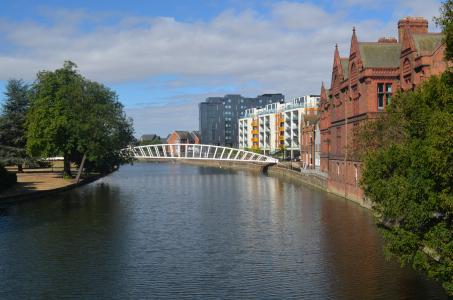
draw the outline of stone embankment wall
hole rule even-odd
[[[276,176],[280,177],[287,178],[298,181],[298,182],[310,185],[323,190],[327,192],[327,180],[328,179],[314,173],[307,172],[301,171],[301,172],[289,169],[285,167],[278,164],[277,165],[270,167],[267,173],[272,176]]]

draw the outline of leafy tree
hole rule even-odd
[[[122,105],[118,100],[115,93],[101,84],[87,80],[78,73],[74,63],[67,61],[60,70],[40,72],[36,81],[33,86],[31,105],[27,121],[27,149],[32,156],[49,156],[64,155],[64,174],[71,176],[70,162],[80,163],[84,155],[87,159],[87,166],[88,170],[108,171],[126,159],[119,151],[128,145],[133,139],[132,121],[125,116]]]
[[[435,19],[437,24],[441,27],[444,34],[444,41],[446,45],[445,58],[450,61],[453,61],[453,0],[448,0],[443,2],[441,6],[440,13],[441,11],[441,16]]]
[[[398,94],[388,108],[387,113],[377,120],[366,125],[360,130],[356,141],[362,151],[363,165],[362,184],[366,195],[374,204],[373,208],[378,218],[386,243],[387,254],[396,256],[402,264],[410,264],[415,268],[424,271],[431,277],[441,281],[448,294],[453,295],[453,140],[453,86],[448,72],[441,77],[433,77],[413,91]]]
[[[125,148],[134,141],[133,132],[132,120],[127,118],[123,110],[123,106],[119,101],[116,93],[103,85],[95,82],[85,80],[84,85],[84,94],[83,101],[76,103],[75,110],[80,112],[79,119],[79,127],[77,131],[77,146],[76,153],[86,154],[88,159],[87,168],[103,172],[107,172],[111,171],[113,167],[125,161],[125,157],[118,151]]]
[[[0,157],[2,157],[2,163],[7,164],[17,164],[19,172],[22,172],[22,165],[26,158],[26,153],[24,149],[26,144],[25,127],[26,116],[29,106],[29,86],[21,80],[12,79],[7,82],[5,94],[6,100],[2,108],[2,112],[0,118]]]
[[[77,124],[78,113],[74,108],[74,104],[82,101],[83,81],[83,77],[77,73],[75,64],[71,62],[65,62],[63,68],[52,71],[42,71],[38,73],[37,78],[32,88],[31,104],[27,120],[27,149],[31,156],[52,156],[63,155],[64,159],[64,174],[69,176],[71,175],[70,162],[71,153],[76,149],[77,145],[76,137],[75,133]]]
[[[444,288],[449,295],[453,297],[453,137],[453,74],[450,67],[441,77],[432,77],[414,91],[398,93],[385,113],[379,118],[360,127],[354,135],[354,153],[362,158],[363,168],[361,183],[367,197],[371,200],[386,242],[386,253],[398,258],[403,265],[408,264],[427,273],[431,277],[442,282]],[[453,59],[453,0],[448,0],[441,5],[441,16],[435,20],[442,27],[446,46],[445,59],[451,63]]]

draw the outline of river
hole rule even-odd
[[[124,166],[118,171],[92,184],[51,197],[2,208],[0,218],[0,299],[316,299],[448,299],[439,284],[408,268],[401,268],[397,262],[386,260],[382,252],[383,243],[369,212],[350,201],[289,181],[248,172],[167,163],[139,163],[132,166]]]

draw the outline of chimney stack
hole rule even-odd
[[[378,42],[381,43],[396,43],[398,42],[396,38],[392,37],[383,37],[379,38]]]
[[[402,42],[404,28],[408,28],[411,33],[427,33],[428,31],[428,21],[422,17],[406,17],[399,20],[398,24],[399,42]]]

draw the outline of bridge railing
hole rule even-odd
[[[221,160],[248,162],[269,163],[276,163],[279,161],[272,157],[240,149],[212,145],[194,144],[159,144],[155,145],[149,145],[137,146],[122,150],[125,151],[129,151],[135,158],[142,159],[176,159]]]

